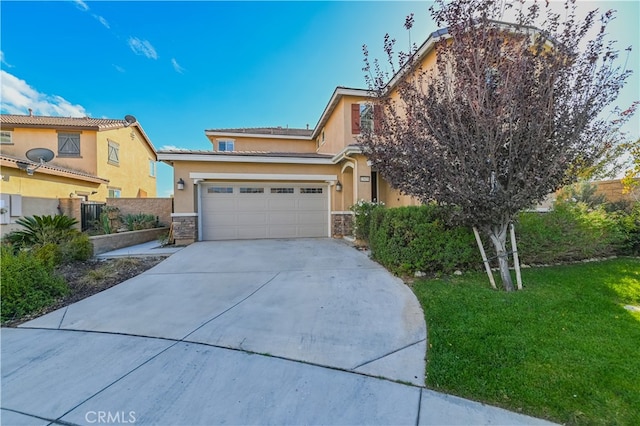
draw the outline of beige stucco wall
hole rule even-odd
[[[24,128],[11,128],[13,144],[0,145],[0,153],[19,158],[26,158],[25,154],[30,149],[38,147],[48,148],[56,154],[48,165],[84,172],[111,181],[107,184],[87,182],[79,178],[68,178],[54,175],[42,169],[37,170],[33,176],[28,176],[25,172],[13,167],[3,167],[2,174],[6,179],[1,183],[6,187],[6,191],[12,191],[26,196],[67,197],[71,194],[88,194],[92,201],[105,201],[110,187],[121,189],[121,197],[156,196],[156,178],[150,175],[149,159],[155,161],[156,155],[146,142],[137,127],[129,127],[98,132],[91,130],[80,130],[80,157],[70,157],[58,156],[58,132],[77,133],[77,130],[38,129]],[[108,138],[120,144],[120,162],[118,166],[108,164]]]
[[[290,164],[254,163],[222,163],[182,161],[174,161],[174,182],[181,178],[185,181],[185,190],[178,190],[174,185],[174,207],[175,213],[192,213],[196,211],[196,195],[193,180],[189,177],[191,172],[212,173],[259,174],[322,175],[340,175],[341,165]],[[335,187],[331,187],[332,210],[343,210],[344,206],[340,198],[336,197]]]
[[[0,145],[0,152],[7,155],[25,158],[25,153],[32,148],[47,148],[53,151],[55,156],[49,164],[81,171],[94,175],[96,174],[96,132],[89,130],[65,130],[30,128],[6,128],[13,132],[12,137],[13,145]],[[58,155],[58,132],[75,133],[80,133],[80,157],[62,157]]]
[[[21,229],[23,227],[14,222],[21,217],[37,215],[56,215],[60,213],[58,208],[59,200],[54,198],[46,198],[21,196],[21,215],[12,215],[10,207],[10,195],[18,195],[17,193],[3,192],[1,196],[4,201],[5,207],[8,211],[2,215],[2,222],[8,222],[0,224],[0,237],[1,237],[10,232]]]
[[[151,197],[156,197],[156,177],[150,176],[150,168],[149,161],[157,159],[155,154],[144,140],[138,129],[133,127],[103,131],[98,133],[97,144],[97,155],[98,175],[109,180],[109,184],[101,186],[94,199],[105,201],[107,197],[109,188],[116,188],[121,190],[121,198],[134,198],[142,196]],[[112,164],[108,162],[108,139],[119,144],[119,164]]]
[[[10,167],[2,167],[2,181],[0,181],[0,191],[3,193],[9,193],[20,194],[26,197],[67,198],[70,194],[79,195],[79,194],[88,195],[90,200],[94,201],[98,200],[95,195],[91,195],[91,192],[99,190],[100,184],[66,177],[48,174],[42,169],[37,170],[32,177],[27,175],[26,171]]]
[[[336,154],[343,150],[346,146],[357,143],[357,135],[352,134],[351,129],[351,105],[365,102],[369,99],[365,97],[347,96],[342,96],[340,100],[327,121],[325,125],[319,133],[320,143],[317,150],[318,153],[327,154]],[[325,138],[324,144],[321,142],[322,138],[322,132],[324,132]]]
[[[315,152],[315,141],[311,140],[297,139],[291,139],[267,137],[263,138],[249,137],[238,135],[232,137],[228,137],[207,135],[212,144],[212,151],[218,151],[218,140],[234,140],[234,151],[256,151],[279,152],[311,153]]]

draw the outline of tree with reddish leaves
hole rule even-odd
[[[430,12],[438,27],[447,29],[436,43],[437,63],[434,69],[421,70],[415,45],[409,52],[393,53],[395,41],[386,36],[384,46],[391,68],[391,73],[384,72],[378,60],[371,63],[364,46],[366,78],[373,96],[379,122],[375,132],[365,132],[359,141],[373,166],[395,188],[424,202],[433,201],[457,207],[464,222],[483,233],[494,245],[504,289],[511,292],[514,288],[509,270],[507,239],[509,227],[518,211],[534,206],[550,193],[575,180],[580,172],[595,165],[608,151],[623,139],[618,128],[633,115],[636,104],[623,111],[616,108],[608,115],[604,112],[612,106],[630,73],[618,65],[618,53],[614,43],[606,41],[606,28],[613,18],[614,11],[589,13],[582,22],[576,16],[575,0],[566,0],[564,17],[552,12],[548,5],[534,3],[528,7],[517,1],[518,9],[501,0],[436,0]],[[507,12],[515,17],[508,25],[504,20]],[[413,24],[413,15],[404,22],[408,30]],[[593,29],[596,34],[586,40]]]

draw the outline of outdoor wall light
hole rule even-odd
[[[180,190],[184,190],[184,187],[185,183],[183,179],[181,177],[177,182],[177,189]]]
[[[342,185],[340,181],[337,181],[336,186],[336,191],[340,192],[341,190],[342,192]]]

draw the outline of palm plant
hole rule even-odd
[[[31,217],[25,217],[15,220],[17,224],[21,225],[24,229],[12,232],[5,237],[8,242],[18,245],[31,246],[49,244],[47,243],[57,244],[69,240],[74,232],[73,226],[77,224],[77,219],[62,215],[45,215],[41,216],[35,215]]]

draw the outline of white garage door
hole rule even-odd
[[[202,240],[211,240],[278,238],[328,237],[328,193],[326,184],[308,184],[252,182],[242,183],[220,183],[202,184]]]

